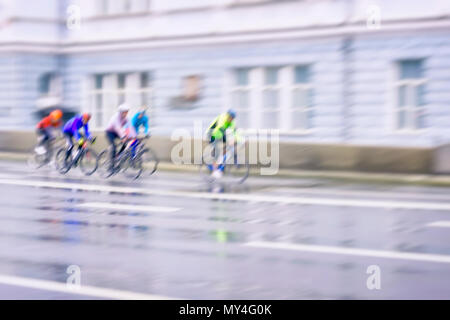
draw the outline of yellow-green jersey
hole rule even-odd
[[[223,113],[216,117],[211,124],[208,130],[209,130],[212,140],[220,140],[224,138],[225,133],[227,129],[231,129],[236,139],[238,138],[236,130],[235,120],[234,119],[230,121],[229,122],[229,117],[228,113]]]

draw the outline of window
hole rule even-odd
[[[132,13],[139,13],[148,11],[150,7],[150,0],[99,0],[98,4],[99,6],[99,15],[110,15]]]
[[[58,74],[51,72],[45,73],[40,76],[38,80],[38,97],[36,101],[36,105],[39,109],[44,108],[52,107],[60,105],[61,101],[62,89],[61,77]]]
[[[141,106],[150,106],[152,97],[151,77],[149,73],[145,72],[128,72],[130,73],[106,74],[98,74],[91,76],[88,80],[89,86],[86,110],[92,113],[95,119],[93,119],[96,128],[103,128],[116,111],[119,104],[124,103],[129,104],[131,108],[130,113],[134,114]]]
[[[290,111],[292,120],[291,129],[298,130],[306,130],[312,128],[313,114],[312,98],[313,92],[312,88],[310,84],[310,68],[307,66],[298,66],[294,68],[294,84],[292,90],[292,102]]]
[[[119,100],[118,98],[118,103],[121,104],[125,102],[126,90],[125,86],[126,74],[118,74],[118,94]]]
[[[246,68],[240,68],[236,69],[234,73],[233,86],[231,93],[232,97],[231,99],[231,103],[233,107],[239,115],[239,126],[243,128],[250,128],[250,84],[249,77],[250,69]]]
[[[53,73],[45,73],[39,78],[38,85],[39,89],[38,87],[40,97],[57,96],[60,94],[60,78],[57,74]]]
[[[235,4],[241,5],[242,3],[242,5],[247,4],[251,4],[267,2],[271,1],[269,0],[235,0]]]
[[[184,101],[188,101],[193,102],[199,99],[200,92],[201,88],[201,85],[200,76],[194,75],[190,75],[192,76],[188,76],[183,79],[183,92],[182,96]]]
[[[272,66],[256,68],[239,68],[232,71],[232,84],[229,102],[231,107],[238,112],[237,122],[239,127],[249,129],[279,129],[290,132],[299,132],[303,133],[313,127],[313,88],[311,82],[311,73],[309,65],[303,66]]]
[[[395,104],[395,128],[398,130],[415,130],[425,128],[425,81],[426,83],[423,72],[423,60],[405,60],[398,63],[398,71],[397,80],[395,84],[396,99]]]
[[[103,85],[103,80],[104,76],[102,75],[96,75],[94,76],[95,82],[94,101],[91,112],[93,114],[95,121],[96,127],[100,127],[102,123],[102,119],[103,95],[102,91]]]
[[[270,67],[264,69],[264,81],[263,92],[262,115],[262,122],[261,127],[266,128],[278,128],[279,115],[280,111],[279,96],[280,92],[279,81],[279,72],[280,68],[276,67]]]

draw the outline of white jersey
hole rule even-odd
[[[119,137],[124,138],[126,134],[125,130],[128,122],[129,122],[127,118],[123,119],[120,117],[120,113],[116,113],[111,119],[106,129],[106,131],[113,132],[115,132]]]

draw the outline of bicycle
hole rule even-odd
[[[103,178],[108,178],[121,172],[125,174],[126,176],[135,180],[142,176],[143,172],[147,169],[149,169],[149,175],[152,175],[157,169],[159,161],[154,151],[150,148],[145,146],[145,141],[148,137],[143,138],[137,138],[131,141],[127,141],[123,142],[121,148],[123,151],[117,153],[114,162],[114,167],[111,163],[111,149],[109,148],[101,152],[98,157],[99,173]]]
[[[79,166],[81,171],[87,176],[91,175],[97,170],[98,166],[98,155],[93,149],[89,148],[89,139],[81,138],[78,144],[78,148],[77,152],[73,158],[72,153],[67,156],[67,148],[60,148],[56,155],[56,168],[61,174],[65,174],[73,168],[75,168]],[[96,138],[93,138],[90,142],[91,145],[95,144]]]
[[[245,143],[240,143],[238,144],[234,142],[229,144],[231,147],[226,146],[226,151],[222,158],[221,162],[216,164],[218,170],[222,171],[226,179],[241,185],[248,177],[250,172],[250,166],[247,158],[244,152],[244,159],[243,163],[239,163],[241,159],[238,155],[245,150],[241,150],[245,147]],[[210,183],[214,182],[218,179],[211,175],[214,169],[213,165],[214,159],[212,158],[207,161],[203,158],[203,162],[199,169],[200,173],[203,177],[206,182]],[[211,147],[216,149],[216,144]]]
[[[38,169],[46,165],[51,163],[54,154],[54,150],[56,150],[65,144],[65,140],[61,137],[53,137],[43,145],[41,137],[38,142],[33,149],[31,154],[28,158],[27,162],[30,167],[34,169]]]

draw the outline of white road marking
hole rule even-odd
[[[140,184],[138,185],[155,187],[156,186],[161,187],[159,186],[176,187],[182,187],[188,184],[194,186],[200,185],[200,181],[180,180],[176,181],[172,180],[150,179],[146,181],[140,180],[136,183]],[[88,182],[88,183],[92,182],[92,178],[88,177],[81,173],[76,174],[76,172],[70,176],[63,176],[60,174],[56,174],[49,176],[55,180],[64,181],[68,178],[75,179],[80,183]],[[37,179],[48,179],[49,175],[44,175],[38,174],[34,173],[30,174],[24,177],[29,177]],[[15,179],[22,178],[25,176],[13,175],[8,175],[2,176],[0,173],[0,178],[6,178]]]
[[[433,222],[426,225],[428,227],[437,227],[446,228],[450,228],[450,221],[435,221],[437,222]]]
[[[332,194],[338,196],[340,195],[345,196],[355,196],[375,198],[386,198],[407,199],[411,199],[416,200],[420,199],[425,200],[433,200],[450,201],[450,195],[441,193],[437,194],[419,193],[406,193],[383,191],[372,190],[368,191],[352,190],[341,190],[326,188],[315,189],[305,188],[290,188],[284,187],[275,189],[272,191],[279,193],[287,193],[294,194],[297,196],[303,194],[324,195],[328,195]]]
[[[163,296],[153,295],[120,290],[101,288],[82,285],[78,287],[71,287],[64,283],[59,282],[27,278],[5,275],[0,275],[0,282],[1,284],[31,288],[42,290],[60,292],[77,295],[98,297],[99,298],[126,300],[174,300],[176,299]]]
[[[259,248],[287,250],[321,253],[335,254],[359,256],[393,259],[410,260],[431,262],[444,263],[450,263],[450,255],[429,254],[421,253],[399,252],[367,249],[338,247],[314,245],[306,245],[278,242],[272,242],[257,241],[246,243],[245,246]]]
[[[195,198],[198,199],[212,199],[238,201],[275,203],[329,206],[359,207],[422,210],[431,210],[450,211],[450,203],[413,202],[364,200],[344,199],[322,198],[291,197],[273,196],[254,194],[233,194],[198,192],[182,191],[160,190],[130,187],[125,187],[71,183],[64,183],[60,182],[8,179],[0,179],[0,184],[9,185],[50,188],[63,189],[74,189],[87,191],[106,192],[144,194],[165,196]]]
[[[179,211],[181,210],[181,208],[171,207],[154,206],[142,205],[133,205],[113,203],[95,202],[90,202],[81,204],[77,205],[80,207],[107,209],[130,211],[151,212],[162,212],[169,213]]]

